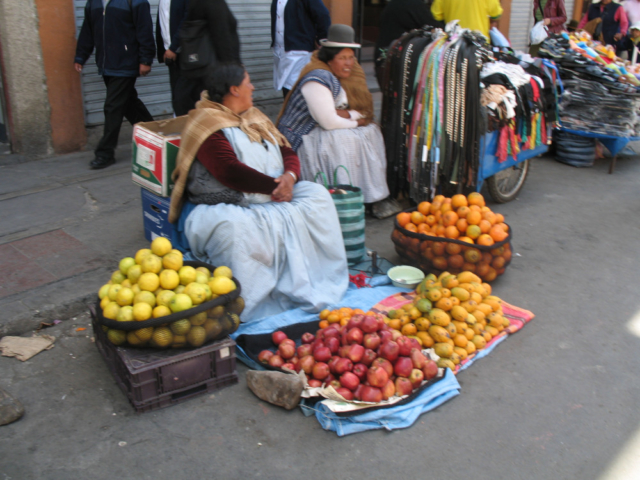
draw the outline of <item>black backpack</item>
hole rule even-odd
[[[186,77],[191,78],[201,77],[205,73],[206,68],[217,63],[217,59],[208,30],[208,22],[205,20],[184,20],[179,31],[180,44],[179,67]]]

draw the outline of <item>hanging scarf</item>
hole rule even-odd
[[[348,99],[349,109],[357,111],[362,114],[366,121],[364,125],[368,125],[374,119],[374,106],[372,96],[367,86],[365,72],[356,60],[348,78],[339,78],[340,83],[346,94]],[[331,69],[328,64],[318,59],[318,51],[314,51],[312,55],[310,62],[303,68],[298,79],[285,99],[277,119],[276,124],[277,125],[286,108],[291,95],[296,88],[301,79],[311,71],[319,69],[328,71],[333,74]]]
[[[259,142],[263,140],[273,143],[274,138],[280,146],[290,146],[288,141],[276,128],[267,116],[257,109],[253,107],[239,115],[223,105],[209,100],[207,92],[205,90],[195,108],[189,112],[189,117],[181,136],[181,143],[175,169],[171,177],[175,182],[171,197],[169,216],[169,222],[174,223],[179,219],[184,199],[184,192],[190,168],[202,144],[213,134],[222,129],[232,127],[238,127],[247,135],[252,142]]]

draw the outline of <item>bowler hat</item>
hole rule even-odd
[[[571,32],[571,31],[575,31],[577,29],[579,22],[576,20],[572,19],[568,24],[567,26],[567,30]]]
[[[354,41],[355,33],[352,27],[342,24],[334,24],[329,27],[328,34],[328,38],[320,40],[320,45],[324,47],[353,48],[359,48],[362,46]]]

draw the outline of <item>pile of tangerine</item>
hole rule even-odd
[[[348,323],[352,316],[357,314],[379,316],[374,312],[370,311],[366,312],[358,308],[354,309],[347,307],[343,307],[341,308],[332,310],[326,309],[322,310],[319,315],[320,320],[319,327],[321,329],[328,327],[329,325],[338,323],[340,326],[344,326]]]

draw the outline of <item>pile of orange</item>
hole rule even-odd
[[[466,196],[459,194],[449,198],[439,195],[435,196],[432,202],[421,202],[413,212],[401,212],[395,217],[400,228],[394,231],[392,238],[400,255],[407,257],[423,269],[443,271],[448,270],[452,272],[471,271],[485,281],[491,281],[503,273],[512,256],[511,248],[509,243],[492,248],[496,243],[504,242],[509,236],[509,229],[502,214],[496,213],[486,206],[484,198],[480,193],[473,192]],[[432,237],[441,237],[443,241],[431,240],[423,240],[405,235],[406,231],[422,234]],[[466,247],[465,243],[473,246]]]
[[[371,311],[365,312],[361,309],[354,309],[347,307],[341,307],[341,308],[332,310],[326,309],[322,310],[319,315],[320,322],[319,323],[319,328],[322,329],[327,327],[331,324],[339,324],[340,326],[344,326],[348,323],[352,316],[357,314],[379,316],[376,313]]]

